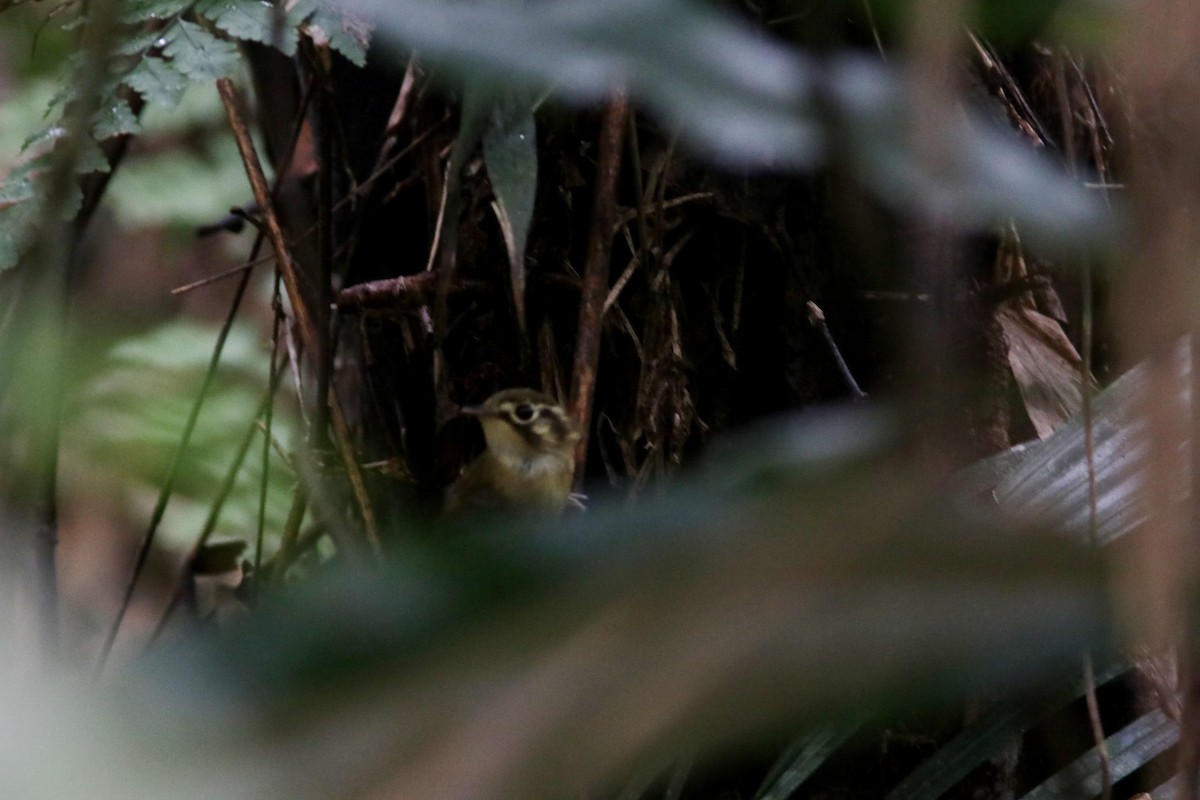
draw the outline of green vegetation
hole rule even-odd
[[[0,1],[0,234],[0,756],[2,797],[740,798],[1176,797],[1194,793],[1200,771],[1191,604],[1188,353],[1178,337],[1195,326],[1193,163],[1200,130],[1191,76],[1157,68],[1196,57],[1183,0],[1133,20],[1101,2],[566,0],[300,0],[101,0],[56,6]],[[455,411],[513,385],[554,395],[585,431],[577,475],[589,509],[561,518],[440,519],[441,493],[480,448],[478,427]]]

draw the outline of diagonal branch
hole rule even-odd
[[[269,188],[250,134],[240,111],[237,96],[231,80],[223,78],[217,81],[217,87],[226,110],[256,201],[261,209],[268,238],[271,243],[296,320],[300,342],[311,359],[318,352],[319,332],[301,289],[299,271],[288,247],[276,213]],[[330,388],[327,396],[317,400],[329,404],[335,447],[346,471],[363,521],[367,541],[377,551],[379,547],[378,528],[357,460],[350,440],[349,429],[334,391]],[[352,548],[356,543],[345,540],[338,542],[339,546]]]

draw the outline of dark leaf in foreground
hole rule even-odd
[[[943,512],[929,489],[886,462],[856,460],[820,474],[811,460],[799,474],[777,465],[759,493],[700,477],[688,488],[637,511],[601,508],[563,529],[497,531],[395,556],[396,567],[385,575],[344,574],[266,609],[242,629],[187,649],[159,666],[176,677],[160,686],[153,706],[178,709],[223,742],[232,728],[253,731],[252,744],[268,748],[279,767],[254,776],[265,793],[304,797],[343,797],[355,788],[328,776],[369,774],[381,797],[472,798],[568,795],[616,782],[632,767],[690,748],[725,745],[868,707],[890,712],[954,701],[984,685],[1018,688],[1077,667],[1079,653],[1106,639],[1106,607],[1100,573],[1083,550],[1061,539],[1014,534]]]

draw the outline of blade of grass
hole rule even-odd
[[[780,756],[755,795],[755,800],[786,800],[848,739],[856,733],[866,721],[867,715],[858,715],[810,734],[803,735],[795,739]]]
[[[1144,716],[1104,740],[1111,759],[1111,778],[1114,783],[1128,776],[1176,744],[1179,738],[1179,726],[1158,709]],[[1024,796],[1022,800],[1063,800],[1098,796],[1103,788],[1103,777],[1098,749],[1093,748]]]
[[[1005,744],[1036,724],[1052,711],[1078,699],[1085,691],[1084,681],[1074,679],[1053,695],[1018,703],[1006,703],[985,714],[943,746],[891,791],[884,800],[932,800],[940,797],[995,753]],[[1096,684],[1100,685],[1119,676],[1128,665],[1114,657],[1100,663],[1095,678]]]

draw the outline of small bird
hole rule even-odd
[[[550,396],[528,388],[516,388],[497,392],[479,406],[462,408],[461,413],[479,418],[486,442],[486,449],[447,490],[445,511],[452,515],[466,512],[502,510],[546,514],[560,514],[571,499],[575,447],[580,438],[578,429],[565,410]]]

